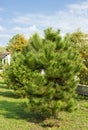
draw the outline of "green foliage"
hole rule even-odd
[[[79,58],[80,56],[83,60],[83,63],[81,71],[79,76],[80,80],[81,85],[82,84],[84,84],[88,85],[88,35],[83,32],[79,30],[77,30],[77,31],[71,34],[66,35],[65,39],[68,39],[72,45],[74,49],[75,48],[79,53]]]
[[[5,80],[9,88],[15,90],[15,92],[17,95],[21,97],[25,97],[26,96],[25,92],[26,86],[25,82],[26,84],[26,77],[28,76],[27,69],[25,69],[24,62],[24,57],[20,52],[18,53],[14,53],[13,57],[12,55],[12,60],[10,65],[6,66],[4,73],[5,77]]]
[[[52,116],[57,117],[58,115],[57,113],[62,110],[67,110],[71,111],[74,107],[74,102],[75,90],[77,86],[78,81],[79,80],[75,78],[77,77],[81,67],[81,60],[78,56],[77,52],[72,48],[70,43],[66,40],[62,40],[61,36],[59,31],[55,31],[51,28],[45,30],[45,37],[43,40],[38,34],[34,34],[29,41],[29,43],[25,48],[22,53],[19,53],[14,56],[11,64],[7,69],[6,79],[10,86],[17,91],[24,93],[29,99],[29,107],[32,112],[40,114],[44,118]]]
[[[6,47],[1,47],[0,45],[0,51],[1,53],[5,53],[6,51]]]

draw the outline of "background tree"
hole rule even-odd
[[[71,34],[67,34],[65,38],[66,39],[68,39],[71,44],[79,53],[79,58],[80,56],[83,60],[82,70],[81,71],[79,76],[80,80],[80,83],[85,84],[87,84],[88,86],[88,34],[85,33],[78,29],[77,31]]]
[[[77,86],[78,80],[75,78],[78,74],[80,70],[81,64],[80,58],[79,58],[77,53],[71,46],[69,42],[65,40],[65,43],[62,39],[60,35],[60,31],[55,31],[51,28],[50,28],[44,31],[46,37],[42,39],[38,34],[34,34],[29,41],[29,43],[25,48],[21,54],[20,52],[18,57],[18,53],[14,59],[13,57],[13,61],[9,67],[11,69],[7,69],[6,74],[7,82],[11,87],[15,86],[17,91],[18,90],[24,90],[29,100],[29,106],[30,110],[43,116],[43,118],[44,118],[52,116],[56,117],[57,116],[59,111],[64,110],[72,110],[74,107],[74,102],[75,90]]]
[[[6,47],[2,47],[1,45],[0,49],[0,53],[5,53],[6,51]]]
[[[25,37],[23,35],[19,34],[18,34],[14,36],[13,36],[11,40],[10,40],[8,44],[7,49],[9,52],[17,52],[22,51],[25,46],[27,45],[27,41]]]

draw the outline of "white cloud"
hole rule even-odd
[[[38,14],[26,14],[18,15],[17,13],[17,16],[9,20],[13,23],[10,24],[14,25],[8,29],[8,31],[3,29],[5,29],[5,28],[1,26],[0,25],[0,30],[3,30],[5,33],[1,36],[3,37],[7,36],[8,38],[8,35],[13,36],[13,35],[18,33],[23,34],[28,38],[30,35],[36,32],[39,32],[42,36],[42,30],[43,30],[48,27],[52,27],[56,29],[61,29],[63,35],[64,34],[68,32],[71,32],[77,29],[77,28],[81,28],[84,31],[88,32],[88,0],[85,0],[81,2],[76,4],[71,4],[67,6],[66,7],[65,9],[61,11],[57,11],[57,12],[50,15]]]
[[[12,37],[8,34],[0,34],[0,38],[9,38]]]
[[[65,32],[69,32],[73,31],[78,28],[82,28],[84,31],[88,31],[87,27],[88,25],[88,1],[83,1],[85,2],[82,2],[78,4],[74,4],[68,5],[66,9],[63,11],[58,11],[58,12],[51,15],[35,14],[28,14],[19,16],[13,19],[13,21],[15,24],[19,24],[23,25],[24,24],[28,26],[30,26],[34,25],[38,27],[39,28],[46,28],[51,26],[52,27],[61,29],[65,34]]]
[[[39,32],[39,30],[34,24],[33,26],[27,27],[16,27],[12,28],[12,30],[11,31],[15,34],[19,33],[20,34],[25,34],[26,38],[28,38],[33,34],[36,32]]]
[[[86,10],[87,9],[88,11],[88,0],[84,0],[84,1],[78,4],[72,4],[68,5],[69,8],[73,10]]]
[[[0,25],[0,31],[5,31],[6,30],[5,27],[4,27]]]
[[[11,37],[11,35],[7,34],[0,34],[0,46],[6,46],[6,45]]]
[[[52,21],[52,17],[54,16],[50,16],[41,14],[27,14],[25,15],[19,16],[13,19],[13,22],[16,23],[24,24],[29,25],[43,26],[46,26],[44,25],[49,24],[48,21],[50,22],[50,18]]]
[[[29,31],[34,32],[38,30],[36,26],[34,24],[33,26],[27,27],[14,27],[12,30],[17,32],[24,33]]]

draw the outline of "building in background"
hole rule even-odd
[[[2,66],[5,65],[10,64],[11,56],[9,52],[5,52],[7,53],[0,53],[0,58]]]

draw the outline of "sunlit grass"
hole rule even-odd
[[[83,98],[77,99],[78,105],[78,109],[75,111],[71,113],[67,112],[61,112],[59,113],[59,117],[60,127],[56,128],[55,127],[51,128],[49,128],[41,126],[42,122],[36,123],[32,121],[31,120],[30,114],[26,112],[24,108],[25,108],[25,104],[27,101],[27,99],[23,99],[17,98],[14,94],[12,90],[7,89],[5,84],[3,83],[5,82],[0,82],[0,130],[88,130],[88,99]]]
[[[29,122],[27,120],[27,116],[24,111],[24,104],[26,99],[19,99],[15,98],[12,90],[10,90],[6,89],[6,87],[2,82],[0,85],[0,130],[30,130]]]

